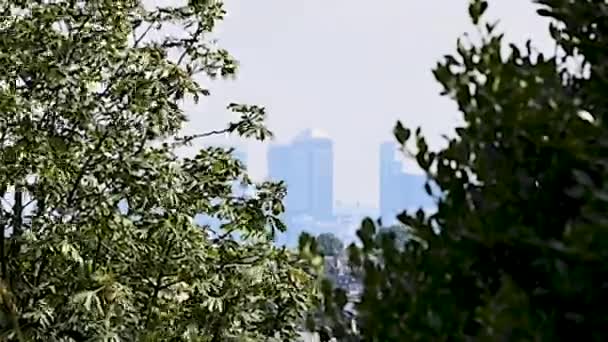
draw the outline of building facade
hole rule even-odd
[[[403,162],[398,157],[399,152],[396,143],[385,143],[380,146],[380,182],[379,186],[380,194],[380,216],[385,225],[390,225],[395,223],[397,215],[404,210],[415,210],[421,207],[425,208],[433,205],[432,198],[425,193],[424,186],[427,176],[407,173],[403,169]]]
[[[286,212],[286,217],[309,216],[317,220],[330,220],[333,216],[333,143],[329,137],[317,130],[308,129],[299,134],[290,144],[270,146],[268,153],[268,173],[270,179],[275,181],[284,180],[287,186],[287,195],[285,200]]]

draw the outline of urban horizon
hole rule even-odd
[[[426,175],[407,172],[404,161],[396,143],[386,142],[379,145],[378,178],[379,195],[374,206],[362,205],[356,201],[350,202],[335,200],[335,179],[333,139],[319,129],[306,128],[288,142],[269,144],[267,148],[267,173],[263,179],[274,181],[284,181],[287,188],[287,195],[284,202],[285,211],[282,217],[289,230],[278,237],[277,243],[294,246],[301,232],[305,231],[315,235],[330,232],[347,242],[354,241],[361,220],[365,217],[380,219],[385,226],[397,223],[396,217],[402,210],[433,210],[434,205],[433,200],[424,190]],[[232,154],[246,166],[249,162],[248,153],[241,147],[235,146]]]
[[[399,151],[397,143],[389,139],[377,145],[378,154],[379,158],[375,161],[378,166],[384,161],[391,159],[393,172],[400,173],[406,176],[411,176],[415,178],[426,177],[420,170]],[[293,145],[294,141],[300,140],[306,132],[312,132],[318,136],[331,141],[332,148],[335,140],[324,131],[316,128],[305,128],[289,140],[278,142],[274,141],[266,144],[263,164],[265,165],[263,174],[258,173],[256,178],[260,180],[286,180],[279,177],[272,177],[272,171],[270,165],[270,159],[271,151],[276,148],[283,148]],[[335,196],[336,191],[335,184],[333,184],[334,199],[332,202],[335,210],[340,210],[356,208],[361,208],[368,211],[376,211],[380,212],[382,194],[379,192],[374,201],[362,201],[359,199],[346,199]],[[222,147],[228,149],[233,149],[233,156],[247,166],[249,174],[251,171],[250,164],[252,161],[251,154],[247,144],[229,143],[211,144],[211,146]],[[380,171],[376,180],[381,191],[382,175]],[[335,166],[333,167],[333,177],[336,178]],[[394,149],[394,151],[387,154],[387,149]],[[336,155],[333,155],[333,160],[334,166]],[[259,163],[259,160],[252,160]],[[382,167],[378,167],[379,172]]]

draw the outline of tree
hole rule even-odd
[[[0,2],[0,175],[0,222],[3,226],[0,242],[0,323],[3,340],[38,341],[249,341],[293,339],[314,292],[312,266],[302,255],[272,245],[274,232],[286,229],[277,217],[283,210],[284,189],[273,183],[255,183],[246,175],[243,165],[222,148],[206,148],[190,159],[177,157],[176,149],[213,134],[230,133],[263,140],[271,135],[263,125],[265,113],[262,107],[237,104],[228,105],[240,118],[221,129],[186,137],[178,135],[187,118],[179,105],[184,101],[196,101],[210,93],[200,82],[234,75],[238,65],[228,53],[206,38],[225,14],[221,1],[191,1],[179,6],[151,7],[135,0],[91,1],[59,1],[5,0]],[[221,228],[199,227],[192,222],[197,213],[221,219]],[[232,190],[234,182],[242,182],[256,189],[253,196],[236,196]],[[165,36],[159,31],[168,26],[184,29],[179,35]]]
[[[337,237],[332,233],[321,233],[317,238],[317,242],[319,251],[322,255],[327,256],[337,256],[343,251],[344,247],[344,243]]]
[[[506,46],[494,23],[487,21],[483,15],[488,5],[486,1],[471,1],[469,13],[479,32],[478,40],[458,40],[457,54],[447,56],[434,70],[435,77],[443,86],[443,93],[456,101],[465,122],[441,150],[431,151],[419,129],[413,133],[398,122],[394,131],[397,140],[410,151],[412,138],[417,148],[411,154],[441,191],[435,195],[439,210],[429,217],[422,211],[399,214],[399,220],[412,229],[413,236],[401,252],[391,244],[375,244],[376,228],[373,221],[365,219],[359,232],[362,248],[352,246],[350,262],[363,274],[365,288],[357,308],[360,333],[347,332],[363,341],[567,341],[575,340],[600,341],[608,339],[604,326],[607,322],[608,246],[607,232],[608,184],[608,133],[606,116],[608,112],[608,60],[608,6],[602,1],[537,0],[540,15],[551,19],[550,31],[556,45],[556,54],[548,56],[535,51],[529,41],[523,51],[514,45]],[[326,291],[325,306],[336,306],[331,293]]]
[[[408,228],[401,225],[393,225],[388,227],[380,227],[376,235],[376,244],[382,245],[384,239],[393,243],[400,248],[405,245],[405,244],[409,238]]]

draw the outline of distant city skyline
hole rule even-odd
[[[231,101],[266,106],[268,114],[268,126],[276,135],[276,141],[266,143],[248,142],[238,139],[230,140],[247,151],[250,174],[256,179],[263,179],[267,173],[266,151],[269,144],[290,142],[304,127],[318,127],[327,132],[334,142],[335,165],[334,200],[366,206],[375,205],[379,196],[379,144],[392,138],[392,128],[398,118],[411,127],[421,125],[432,149],[443,144],[442,134],[451,135],[460,118],[455,102],[439,95],[440,86],[433,78],[431,70],[443,55],[456,53],[456,38],[469,31],[473,40],[477,35],[468,18],[467,0],[437,0],[423,1],[379,0],[371,5],[367,0],[312,0],[304,1],[280,0],[230,1],[226,2],[227,16],[216,34],[220,45],[232,53],[240,62],[240,71],[235,80],[202,82],[211,89],[211,96],[197,105],[185,103],[184,108],[191,119],[185,133],[203,132],[221,128],[233,118],[224,108]],[[521,46],[531,37],[535,48],[552,53],[554,46],[547,29],[548,21],[536,15],[532,0],[489,1],[488,19],[501,19],[497,29],[506,33],[505,44],[512,41]],[[420,172],[411,161],[405,166],[408,173]],[[209,141],[226,143],[226,139],[220,137]],[[155,2],[171,2],[171,0],[149,0]]]
[[[318,129],[308,128],[301,132],[289,144],[273,144],[269,146],[267,151],[268,173],[265,178],[274,181],[284,181],[287,186],[288,194],[285,202],[289,215],[307,215],[318,220],[329,220],[336,214],[334,208],[339,201],[335,201],[333,181],[336,176],[333,169],[334,162],[333,141],[326,133]],[[379,175],[378,180],[380,189],[378,199],[372,203],[371,207],[378,210],[378,216],[385,219],[392,218],[403,209],[432,206],[432,200],[424,191],[426,175],[410,173],[404,170],[404,160],[399,154],[398,144],[391,142],[385,142],[380,145]],[[345,203],[349,205],[359,205],[355,203]]]
[[[268,174],[265,178],[272,181],[284,181],[287,188],[285,203],[286,211],[282,218],[289,228],[287,233],[279,235],[277,243],[295,246],[300,233],[306,231],[315,235],[331,231],[345,241],[353,241],[361,219],[367,216],[373,219],[381,218],[384,226],[394,225],[397,221],[396,216],[404,210],[416,210],[420,208],[426,211],[434,211],[434,200],[423,190],[427,179],[425,175],[407,173],[404,169],[403,160],[400,156],[397,144],[390,142],[382,143],[379,147],[381,157],[377,165],[379,172],[378,182],[380,190],[379,197],[373,204],[372,209],[355,204],[348,205],[335,200],[333,182],[335,177],[334,168],[333,140],[319,129],[308,128],[299,133],[291,142],[284,144],[272,144],[268,146]]]

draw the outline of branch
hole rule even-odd
[[[15,258],[17,258],[20,248],[20,242],[18,237],[22,235],[23,229],[23,193],[19,187],[16,187],[14,195],[13,216],[12,228],[13,228],[12,236],[18,239],[12,239],[11,250],[11,255]],[[13,279],[9,279],[10,282]]]
[[[181,64],[186,56],[188,51],[186,47],[185,50],[183,52],[180,56],[176,64],[177,66],[181,65]]]
[[[70,39],[74,41],[75,35],[74,33],[82,31],[86,25],[92,18],[92,16],[87,16],[80,26],[75,30],[72,31],[71,28],[69,29],[70,33]],[[73,48],[77,45],[75,43],[68,51],[66,54],[65,61],[67,63],[69,63],[69,61],[75,49]]]
[[[81,333],[75,330],[69,329],[59,331],[60,335],[66,336],[71,338],[72,340],[77,341],[85,341],[89,340],[89,338]]]
[[[36,199],[32,199],[28,201],[23,207],[24,209],[31,205],[35,202],[36,202]]]
[[[144,325],[147,329],[150,319],[152,312],[152,308],[155,303],[159,293],[161,289],[161,285],[162,279],[165,276],[163,268],[160,269],[153,291],[152,295],[148,301],[148,308]],[[169,243],[163,256],[164,260],[168,256],[173,246],[172,242]]]
[[[145,322],[144,327],[148,327],[149,321],[151,316],[152,310],[153,305],[156,303],[156,299],[161,289],[161,284],[163,276],[164,278],[164,273],[162,269],[161,269],[156,280],[151,298],[149,300],[149,304]]]
[[[106,131],[100,139],[92,152],[90,152],[88,157],[76,178],[76,179],[68,196],[66,203],[70,204],[73,200],[79,185],[87,170],[90,166],[93,161],[94,157],[101,148],[103,144],[109,135],[110,131],[109,127],[106,127]]]
[[[97,244],[93,260],[92,267],[93,272],[95,272],[97,268],[97,265],[100,251],[102,246],[101,237],[98,236],[97,239]]]
[[[134,43],[133,48],[136,48],[138,45],[145,37],[149,32],[153,26],[155,23],[156,25],[156,21],[152,21],[147,28],[141,35],[141,36],[136,39],[135,39]]]
[[[262,261],[262,258],[258,256],[244,256],[244,257],[234,260],[229,260],[220,264],[220,270],[225,270],[223,269],[241,266],[252,266]]]
[[[272,323],[272,329],[267,336],[266,341],[269,341],[269,339],[272,333],[277,331],[279,330],[281,325],[279,322],[281,321],[281,317],[286,313],[288,307],[286,302],[281,302],[280,300],[278,305],[277,303],[277,310],[276,314]]]
[[[15,333],[17,338],[17,341],[21,342],[25,341],[24,337],[20,328],[17,310],[15,305],[13,301],[13,296],[7,284],[2,277],[0,278],[0,298],[4,307],[8,313],[10,322]]]
[[[223,335],[222,330],[223,331],[226,320],[227,317],[231,317],[229,311],[233,311],[232,310],[234,306],[233,301],[237,298],[233,297],[233,300],[224,300],[224,308],[223,315],[216,316],[213,321],[212,326],[214,329],[213,336],[210,342],[219,342],[223,340]]]
[[[192,47],[193,44],[197,41],[199,37],[204,31],[203,27],[199,24],[198,23],[196,31],[190,36],[190,38],[185,41],[188,45],[183,48],[185,49],[179,58],[177,62],[178,67],[182,63],[184,59],[187,55],[188,49]]]
[[[176,138],[176,142],[173,145],[173,147],[182,146],[191,142],[196,139],[204,138],[210,136],[224,134],[228,134],[233,132],[241,125],[238,123],[231,123],[227,128],[220,130],[213,130],[208,132],[186,136]]]
[[[146,146],[147,139],[145,131],[144,130],[141,139],[140,144],[138,148],[135,152],[134,156],[139,156],[144,150]]]
[[[167,289],[172,286],[180,283],[184,281],[182,279],[178,279],[178,280],[173,281],[161,286],[159,290],[159,291]]]
[[[39,285],[42,278],[42,275],[48,263],[48,258],[46,252],[43,256],[41,263],[40,263],[35,276],[34,285],[37,287]]]

